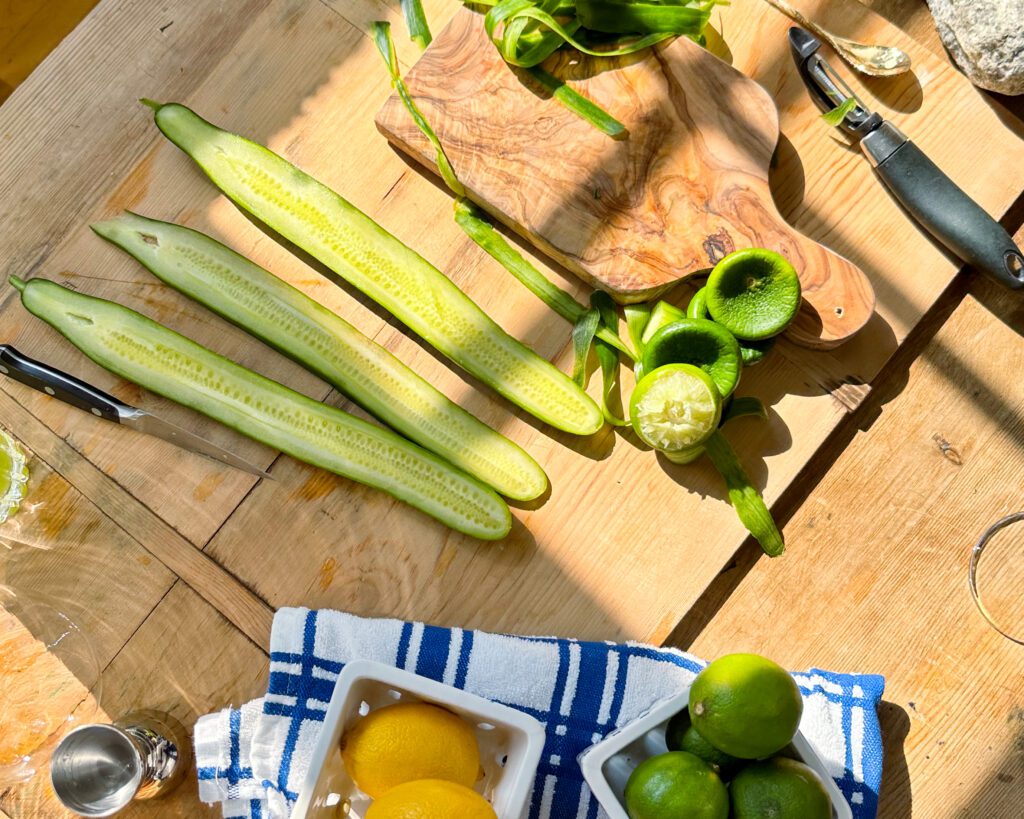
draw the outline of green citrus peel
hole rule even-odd
[[[29,476],[27,465],[27,456],[10,434],[0,427],[0,523],[4,522],[17,511],[26,493]]]
[[[484,21],[487,34],[505,61],[514,66],[529,70],[535,79],[547,85],[558,100],[583,119],[610,136],[617,136],[624,132],[624,126],[593,102],[581,96],[562,81],[538,67],[559,48],[568,47],[594,57],[612,57],[629,55],[676,36],[689,36],[700,41],[714,7],[724,0],[673,0],[664,3],[657,0],[499,0],[464,0],[466,5],[489,7]]]
[[[706,288],[701,288],[693,296],[687,307],[686,314],[688,318],[699,319],[706,319],[710,317],[707,308],[707,293]]]
[[[730,253],[718,263],[710,274],[705,288],[707,309],[713,320],[723,326],[739,339],[757,341],[768,339],[784,331],[795,318],[801,299],[800,282],[794,267],[780,254],[765,249],[751,248]]]
[[[424,49],[432,42],[432,36],[420,0],[400,0],[401,9],[410,35],[410,39]]]
[[[645,345],[642,360],[642,372],[650,372],[665,364],[674,363],[687,363],[700,367],[712,378],[722,398],[730,397],[739,381],[742,364],[741,352],[738,342],[730,332],[714,322],[704,319],[683,318],[662,327],[653,334]]]

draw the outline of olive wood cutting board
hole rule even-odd
[[[625,303],[647,300],[684,278],[705,272],[732,249],[762,245],[789,257],[800,275],[806,303],[789,336],[806,347],[830,348],[848,339],[865,325],[874,310],[874,290],[861,268],[791,227],[777,210],[769,184],[769,168],[779,137],[779,117],[774,100],[763,87],[686,37],[638,54],[612,60],[559,52],[544,65],[618,118],[628,131],[614,140],[580,119],[535,85],[529,75],[506,64],[485,34],[482,14],[461,10],[406,76],[409,88],[438,134],[448,156],[473,200],[570,270]],[[434,167],[434,149],[414,125],[396,94],[377,115],[377,126],[389,140],[421,162]]]

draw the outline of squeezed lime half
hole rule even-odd
[[[25,495],[29,476],[26,455],[14,439],[0,427],[0,524],[16,512]]]
[[[712,378],[700,368],[689,364],[667,364],[653,370],[643,377],[634,390],[629,404],[633,427],[640,438],[655,449],[669,454],[691,449],[700,445],[716,431],[721,417],[722,399]]]
[[[720,261],[710,273],[705,289],[707,308],[712,318],[741,340],[762,340],[781,333],[794,320],[801,301],[801,288],[798,276],[792,264],[778,253],[762,248],[750,248],[731,253]]]
[[[645,346],[642,358],[642,371],[646,373],[666,364],[683,363],[697,366],[709,375],[723,398],[729,397],[735,389],[740,378],[742,364],[741,351],[738,341],[728,330],[711,321],[704,319],[685,318],[666,325],[655,332]]]

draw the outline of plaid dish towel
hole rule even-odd
[[[298,796],[338,674],[347,662],[366,658],[402,668],[526,712],[545,724],[547,738],[526,819],[601,819],[606,816],[591,795],[577,763],[578,754],[616,728],[633,721],[660,700],[676,694],[706,663],[684,652],[635,644],[596,643],[541,637],[519,637],[390,620],[374,620],[330,610],[282,609],[275,615],[271,637],[269,690],[264,698],[199,719],[194,736],[201,800],[221,803],[227,819],[284,819]],[[885,686],[881,676],[840,674],[814,669],[794,675],[805,700],[801,729],[823,760],[853,809],[854,819],[875,819],[882,770],[882,745],[876,707]]]

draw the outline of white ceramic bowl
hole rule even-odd
[[[475,788],[490,801],[499,819],[520,819],[529,797],[545,740],[544,729],[538,721],[524,713],[420,676],[376,662],[361,660],[347,664],[338,678],[307,776],[292,814],[292,819],[335,819],[340,816],[362,819],[371,800],[357,788],[346,771],[340,752],[340,742],[344,733],[371,711],[401,702],[426,702],[447,708],[475,727],[485,774]]]
[[[645,759],[668,751],[665,737],[667,725],[671,718],[688,706],[689,685],[678,695],[657,703],[640,718],[608,735],[603,741],[590,747],[580,755],[579,761],[585,778],[592,792],[611,819],[628,819],[623,800],[625,785],[632,771]],[[799,758],[819,775],[831,799],[833,819],[852,819],[852,810],[811,745],[798,731],[792,743]]]

